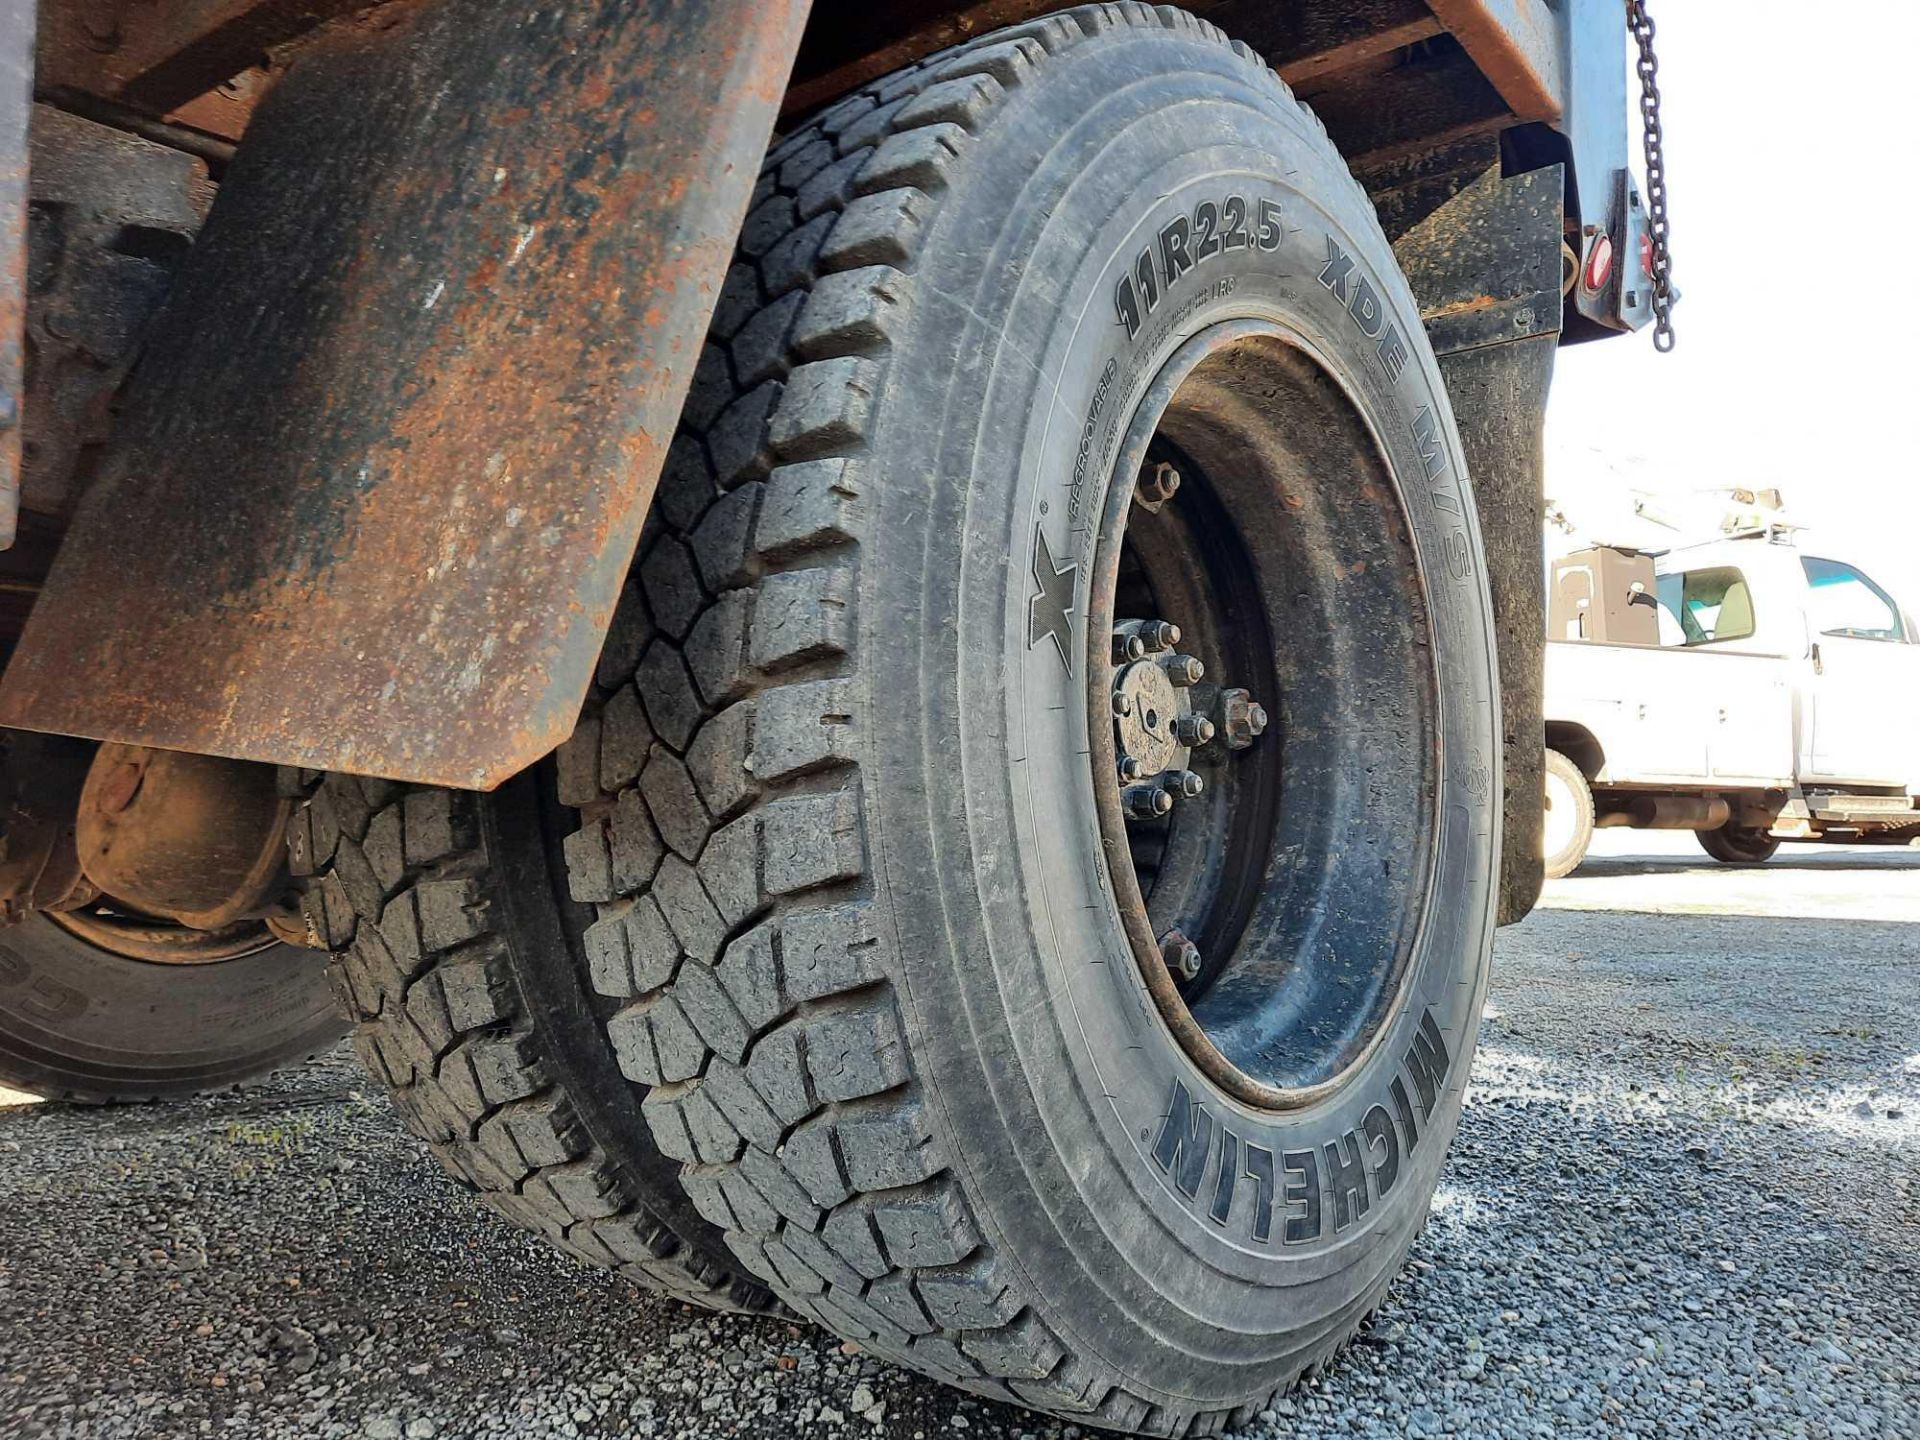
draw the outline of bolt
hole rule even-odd
[[[1174,796],[1162,787],[1150,784],[1134,784],[1122,793],[1122,801],[1129,814],[1138,819],[1149,820],[1163,817],[1173,808]]]
[[[1118,764],[1118,771],[1121,781],[1130,783],[1139,780],[1143,773],[1143,766],[1139,759],[1130,755],[1120,757]]]
[[[1179,642],[1182,633],[1177,625],[1163,620],[1154,620],[1143,623],[1138,632],[1147,652],[1158,653],[1167,650]]]
[[[1181,484],[1181,476],[1175,467],[1163,460],[1142,471],[1136,483],[1136,495],[1147,508],[1155,511],[1175,495]]]
[[[1162,778],[1167,790],[1171,794],[1190,799],[1198,796],[1204,791],[1204,781],[1202,776],[1191,770],[1167,771]]]
[[[1171,681],[1176,687],[1187,687],[1198,683],[1204,675],[1204,667],[1201,661],[1195,657],[1186,655],[1176,655],[1162,662]]]
[[[1124,717],[1132,711],[1132,700],[1125,692],[1115,691],[1112,698],[1112,707],[1116,716]]]
[[[1176,737],[1181,744],[1191,748],[1207,744],[1215,736],[1215,727],[1212,721],[1205,716],[1192,714],[1180,717],[1176,725]]]
[[[1121,664],[1142,658],[1147,653],[1148,645],[1139,633],[1116,632],[1113,636],[1113,659],[1116,664]]]
[[[1163,959],[1169,970],[1180,980],[1191,981],[1198,977],[1202,967],[1202,958],[1198,947],[1178,929],[1169,931],[1162,939],[1161,946]]]

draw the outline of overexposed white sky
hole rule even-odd
[[[1718,485],[1779,486],[1793,518],[1809,527],[1803,546],[1858,563],[1912,609],[1920,608],[1920,462],[1911,439],[1920,420],[1920,369],[1901,293],[1916,271],[1907,250],[1920,226],[1920,190],[1906,172],[1920,93],[1920,5],[1907,0],[1856,0],[1832,10],[1767,0],[1651,0],[1660,63],[1677,307],[1675,352],[1657,354],[1649,330],[1560,350],[1548,418],[1546,490],[1593,540],[1659,544],[1660,531],[1628,533],[1631,486],[1671,493]],[[1638,119],[1629,130],[1636,174],[1640,171]]]

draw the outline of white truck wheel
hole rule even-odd
[[[1545,753],[1542,841],[1542,856],[1546,878],[1562,878],[1581,865],[1591,842],[1594,825],[1594,811],[1591,791],[1581,770],[1565,755],[1549,748]]]

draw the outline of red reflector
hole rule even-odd
[[[1613,266],[1614,248],[1609,236],[1600,233],[1594,240],[1589,250],[1584,271],[1584,283],[1589,290],[1598,291],[1604,288],[1610,278]]]
[[[1653,243],[1650,233],[1642,233],[1640,240],[1640,257],[1642,274],[1650,279],[1653,272]]]

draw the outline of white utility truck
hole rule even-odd
[[[1545,866],[1548,877],[1565,876],[1581,862],[1596,827],[1692,829],[1709,855],[1726,863],[1764,862],[1783,840],[1920,845],[1920,736],[1920,649],[1914,624],[1888,592],[1855,565],[1801,548],[1788,527],[1763,525],[1754,532],[1672,549],[1658,555],[1599,546],[1554,562],[1545,667]]]

